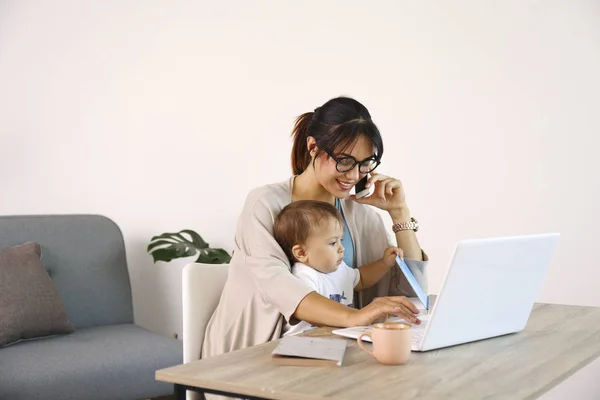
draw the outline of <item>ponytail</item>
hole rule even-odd
[[[311,158],[307,145],[307,138],[309,135],[309,128],[313,120],[314,112],[308,112],[296,117],[295,124],[292,133],[294,140],[291,157],[291,163],[293,174],[298,175],[302,173],[308,166],[310,164]]]

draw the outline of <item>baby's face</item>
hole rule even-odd
[[[341,239],[343,234],[343,228],[337,220],[331,218],[327,221],[324,221],[316,228],[312,231],[305,246],[307,258],[305,264],[323,273],[330,273],[336,271],[343,260],[344,252],[344,248],[341,243]]]

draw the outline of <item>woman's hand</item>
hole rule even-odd
[[[402,249],[399,248],[394,246],[389,246],[384,252],[384,254],[382,258],[383,263],[389,268],[395,267],[396,263],[396,256],[398,256],[402,259],[404,258],[404,254],[402,250]]]
[[[351,195],[350,199],[358,203],[372,205],[388,212],[401,211],[407,208],[405,194],[401,181],[397,179],[384,175],[378,173],[373,171],[367,182],[366,186],[368,189],[371,185],[375,185],[375,189],[371,195],[360,199],[356,199],[355,195]]]
[[[370,304],[351,314],[349,326],[363,326],[368,325],[380,318],[385,318],[389,315],[394,315],[402,318],[411,323],[420,324],[421,322],[416,316],[419,312],[412,302],[403,296],[396,296],[392,297],[385,297],[375,298]]]

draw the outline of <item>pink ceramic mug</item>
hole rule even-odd
[[[365,351],[376,359],[382,364],[387,365],[395,365],[402,364],[409,360],[411,352],[412,340],[412,336],[411,325],[405,323],[395,322],[384,322],[384,323],[373,324],[371,332],[361,334],[357,340],[359,347]],[[373,352],[365,348],[362,339],[366,336],[370,337],[373,343]]]

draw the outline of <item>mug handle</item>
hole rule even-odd
[[[371,340],[372,342],[372,338],[371,333],[367,332],[369,333],[363,333],[357,338],[357,342],[360,348],[366,352],[371,356],[374,358],[376,358],[375,357],[372,351],[368,350],[364,345],[364,343],[362,340],[363,337],[369,337]]]

